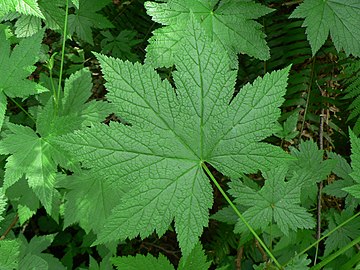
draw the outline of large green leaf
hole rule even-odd
[[[217,43],[210,40],[193,19],[182,45],[184,51],[176,56],[178,62],[174,73],[175,91],[167,80],[162,81],[150,65],[133,64],[97,54],[107,83],[108,98],[116,107],[116,113],[129,124],[112,123],[108,126],[98,125],[62,137],[59,141],[64,148],[71,152],[102,181],[109,181],[117,192],[119,199],[98,238],[97,244],[137,236],[146,237],[155,230],[160,235],[164,234],[174,218],[179,242],[184,255],[188,255],[194,247],[203,229],[208,223],[208,210],[212,205],[212,188],[208,179],[202,169],[202,164],[207,162],[226,175],[237,178],[243,173],[250,173],[259,170],[267,170],[288,160],[289,156],[279,148],[261,141],[277,130],[276,121],[280,114],[279,107],[283,101],[282,97],[286,91],[288,68],[265,76],[244,87],[229,106],[233,93],[237,70],[230,70],[230,59]]]
[[[356,0],[306,0],[301,4],[300,4],[289,18],[305,18],[303,26],[307,28],[306,32],[312,49],[313,55],[317,54],[316,53],[325,42],[330,33],[335,46],[338,51],[344,49],[347,55],[352,54],[355,56],[360,56],[360,1]]]

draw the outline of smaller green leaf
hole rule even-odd
[[[298,159],[290,165],[291,171],[297,172],[300,178],[297,179],[301,185],[306,186],[312,186],[318,182],[326,179],[327,175],[329,175],[336,164],[336,160],[323,160],[324,151],[320,150],[315,142],[311,140],[307,141],[302,141],[299,145],[298,149],[293,147],[290,149],[293,156]]]
[[[79,38],[93,45],[92,28],[102,29],[115,27],[113,25],[107,18],[97,12],[111,2],[108,0],[98,0],[94,2],[85,0],[79,0],[79,8],[76,8],[75,13],[69,15],[68,20],[69,30],[69,34],[72,35],[76,33]]]
[[[282,130],[274,134],[276,136],[286,141],[290,141],[291,140],[297,136],[299,132],[297,131],[296,130],[298,119],[298,113],[297,111],[295,112],[289,116],[283,124]]]
[[[235,201],[237,204],[250,206],[243,214],[244,217],[254,229],[264,229],[274,221],[286,236],[291,229],[295,231],[300,228],[312,228],[316,225],[311,215],[307,212],[305,208],[299,206],[300,202],[300,196],[301,188],[296,182],[292,180],[285,182],[286,168],[279,168],[269,171],[265,176],[266,180],[264,186],[258,192],[246,186],[239,180],[232,180],[229,185],[231,189],[230,192],[236,198]],[[235,232],[241,233],[246,231],[246,227],[240,219],[235,226]]]

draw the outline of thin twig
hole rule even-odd
[[[16,224],[19,218],[17,214],[12,222],[0,238],[0,240],[4,240],[8,234],[9,234],[12,229]]]
[[[241,263],[243,255],[244,247],[242,246],[238,249],[236,259],[235,258],[236,265],[236,270],[241,270]]]
[[[266,252],[264,250],[256,238],[255,240],[255,244],[262,256],[263,261],[266,262],[268,259]]]
[[[321,203],[322,201],[322,197],[323,181],[321,181],[318,186],[317,207],[317,225],[316,240],[319,240],[321,236],[321,213],[322,207]],[[324,146],[323,139],[324,137],[324,133],[323,135],[324,129],[324,120],[325,112],[323,107],[321,110],[320,118],[319,131],[319,147],[323,152]],[[316,265],[318,249],[319,243],[318,243],[316,247],[316,253],[314,261],[314,265]],[[320,91],[322,96],[324,96],[324,92],[319,85],[317,81],[316,82],[316,83]]]

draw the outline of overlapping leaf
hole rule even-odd
[[[260,141],[273,133],[277,128],[276,121],[280,113],[279,107],[282,102],[286,87],[288,69],[268,74],[243,88],[233,102],[229,106],[236,77],[236,70],[230,70],[230,58],[216,43],[212,43],[195,21],[191,20],[187,37],[182,40],[183,51],[177,55],[177,70],[174,74],[175,91],[167,81],[161,81],[157,73],[148,65],[134,64],[101,55],[97,55],[107,82],[108,98],[116,107],[116,114],[132,125],[113,123],[108,126],[100,125],[64,136],[59,141],[63,147],[71,152],[102,181],[111,181],[119,194],[118,205],[114,209],[99,237],[97,243],[102,243],[137,236],[146,237],[156,230],[159,235],[163,235],[174,218],[179,242],[184,255],[188,255],[195,245],[204,227],[208,222],[208,210],[212,205],[212,189],[208,180],[202,169],[202,163],[207,162],[226,175],[238,177],[244,172],[255,172],[259,169],[266,170],[287,160],[289,156],[279,148]]]
[[[187,24],[193,14],[200,23],[202,28],[211,39],[219,42],[225,51],[229,52],[233,62],[236,62],[236,53],[245,53],[257,58],[264,60],[270,58],[269,49],[265,41],[265,35],[261,30],[261,25],[254,20],[272,11],[272,10],[251,0],[224,0],[218,3],[220,1],[196,0],[172,0],[165,3],[146,2],[145,6],[149,15],[152,16],[153,20],[166,26],[153,32],[153,37],[149,39],[149,44],[146,58],[148,62],[157,67],[174,65],[174,55],[182,52],[181,43],[181,39],[186,36]]]
[[[314,55],[320,48],[324,44],[330,33],[333,42],[338,51],[344,49],[347,55],[352,54],[355,56],[360,56],[360,6],[360,2],[356,0],[306,0],[301,4],[300,4],[289,18],[305,18],[303,26],[307,28],[306,32]]]

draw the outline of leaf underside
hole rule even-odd
[[[117,191],[119,198],[96,243],[103,243],[135,236],[147,237],[155,230],[160,235],[164,234],[174,218],[179,243],[185,257],[190,254],[208,221],[209,209],[213,204],[212,189],[208,179],[202,169],[202,163],[207,162],[225,175],[232,177],[238,177],[243,173],[255,172],[259,169],[265,171],[288,160],[288,155],[279,148],[260,141],[277,131],[276,121],[280,114],[278,107],[282,104],[286,88],[289,68],[269,74],[251,84],[245,85],[230,105],[237,71],[230,69],[231,61],[226,53],[204,33],[196,20],[192,19],[189,24],[186,37],[182,41],[183,53],[176,55],[176,70],[173,74],[176,90],[166,81],[162,81],[150,65],[133,64],[97,54],[107,83],[108,98],[115,106],[116,113],[132,126],[110,122],[110,126],[98,125],[61,137],[58,141],[63,147],[77,156],[84,166],[91,169],[91,173],[98,176],[100,181],[110,182]]]

